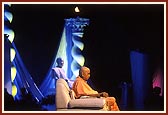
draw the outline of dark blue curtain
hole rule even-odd
[[[151,87],[151,83],[149,71],[149,56],[146,54],[136,51],[131,51],[130,54],[131,69],[132,77],[133,96],[134,100],[133,98],[133,103],[136,111],[137,110],[144,110],[144,103],[145,99],[147,96]]]

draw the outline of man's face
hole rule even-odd
[[[87,81],[90,77],[90,69],[88,68],[83,68],[82,74],[83,78],[83,79]]]
[[[63,67],[64,63],[64,61],[63,60],[59,60],[58,62],[58,66],[61,67]]]

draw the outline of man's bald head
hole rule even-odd
[[[85,80],[88,80],[90,77],[90,69],[88,67],[84,66],[82,66],[79,71],[79,76]]]

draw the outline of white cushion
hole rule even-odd
[[[69,87],[67,83],[64,79],[61,78],[57,80],[57,82],[56,87],[57,85],[56,90],[56,105],[57,109],[64,108],[68,108],[68,104],[71,99],[69,95],[69,91],[70,91]]]
[[[104,108],[106,104],[105,99],[103,98],[97,98],[88,96],[84,96],[80,97],[83,99],[75,99],[75,95],[74,91],[70,89],[67,83],[64,79],[61,78],[57,80],[56,95],[56,104],[57,110],[61,109],[76,108],[74,109],[80,108],[84,108],[82,109],[88,108],[89,110],[89,108],[94,110],[93,108],[99,109],[100,110],[104,109]]]
[[[105,104],[105,99],[101,98],[87,98],[85,99],[78,99],[70,100],[68,105],[70,109],[71,108],[87,108],[91,107],[96,108],[103,108]]]
[[[71,99],[75,99],[75,92],[72,90],[70,90],[69,93]]]

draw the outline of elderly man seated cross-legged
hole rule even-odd
[[[99,93],[91,88],[87,83],[87,81],[90,77],[90,69],[88,67],[82,66],[79,71],[79,77],[78,75],[75,81],[74,80],[73,86],[72,88],[75,93],[76,97],[77,98],[81,98],[85,96],[94,97],[100,98],[104,98],[106,99],[106,103],[108,107],[108,110],[111,111],[119,111],[118,104],[117,106],[116,99],[113,97],[109,97],[108,93],[104,92]]]

